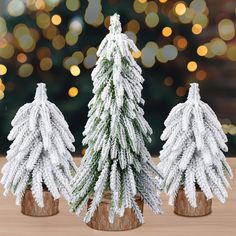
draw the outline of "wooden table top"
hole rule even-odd
[[[20,207],[15,205],[15,198],[10,193],[7,198],[2,196],[3,190],[2,185],[0,188],[0,236],[89,236],[118,235],[137,236],[141,235],[152,236],[216,236],[236,236],[236,179],[230,182],[233,190],[229,190],[229,196],[228,200],[225,204],[221,204],[215,197],[213,201],[213,211],[211,215],[203,217],[191,218],[177,216],[173,212],[173,207],[167,204],[167,197],[162,193],[164,215],[154,215],[146,205],[144,209],[145,224],[137,229],[123,232],[110,232],[98,231],[91,229],[84,224],[83,219],[83,215],[79,218],[74,214],[69,212],[69,207],[63,198],[60,201],[60,211],[58,215],[49,217],[40,218],[25,216],[20,213]],[[236,175],[236,158],[227,158],[233,170],[235,177]],[[5,158],[0,158],[0,168],[5,161]],[[79,165],[80,159],[76,157],[76,163]],[[158,162],[156,158],[154,162]]]

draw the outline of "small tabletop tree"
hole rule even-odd
[[[43,194],[43,188],[47,188],[55,199],[59,199],[61,192],[67,200],[70,201],[70,191],[69,182],[73,173],[75,173],[76,168],[69,150],[74,152],[74,147],[72,143],[74,139],[62,114],[56,106],[47,100],[46,89],[45,84],[38,84],[34,102],[26,104],[20,108],[12,122],[13,127],[8,137],[9,140],[15,140],[11,145],[6,157],[8,161],[2,169],[3,176],[1,181],[5,189],[4,196],[10,191],[16,196],[16,205],[20,204],[27,188],[31,188],[34,199],[39,207],[44,207]]]
[[[162,141],[166,141],[160,154],[161,161],[159,166],[163,171],[165,176],[164,189],[169,196],[169,204],[173,204],[179,189],[183,185],[185,194],[190,204],[193,208],[197,208],[196,197],[196,188],[200,187],[207,199],[212,199],[214,193],[221,202],[225,202],[228,195],[226,189],[230,186],[226,176],[232,177],[232,172],[230,167],[227,162],[223,152],[228,150],[226,145],[227,139],[215,114],[211,108],[205,103],[200,100],[198,84],[192,82],[188,95],[187,102],[179,104],[172,109],[168,117],[164,123],[166,127],[161,137]]]
[[[125,208],[132,208],[139,221],[143,223],[143,216],[135,200],[135,196],[141,196],[155,213],[161,213],[160,206],[161,202],[157,193],[158,186],[155,177],[151,173],[156,175],[161,178],[161,174],[152,162],[151,157],[145,146],[145,141],[151,141],[150,137],[152,130],[143,116],[144,112],[140,105],[145,103],[141,97],[142,83],[144,80],[141,74],[141,69],[132,57],[130,50],[137,52],[138,50],[132,41],[125,34],[121,33],[121,25],[119,19],[119,15],[114,14],[111,18],[110,32],[100,44],[97,54],[99,58],[96,67],[92,73],[92,77],[94,88],[93,90],[94,96],[88,105],[90,110],[88,114],[88,120],[83,133],[85,137],[82,143],[88,146],[80,167],[72,182],[72,209],[78,216],[86,204],[89,198],[92,198],[92,202],[84,219],[85,222],[89,222],[102,199],[105,192],[109,191],[111,194],[111,201],[109,213],[109,222],[112,224],[115,214],[123,216]]]

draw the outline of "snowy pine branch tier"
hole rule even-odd
[[[197,207],[196,200],[196,187],[200,187],[208,199],[212,199],[214,193],[221,202],[225,202],[228,195],[226,190],[230,185],[226,177],[233,177],[231,169],[227,162],[223,152],[226,152],[228,149],[226,145],[227,139],[215,114],[211,108],[206,103],[202,102],[200,98],[198,84],[192,82],[186,102],[176,105],[171,111],[168,117],[164,123],[166,127],[161,136],[161,140],[166,141],[160,154],[161,161],[159,166],[163,171],[165,176],[164,185],[164,189],[169,196],[169,203],[172,205],[180,187],[183,186],[187,198],[192,207]]]
[[[119,19],[119,15],[114,14],[111,18],[110,32],[100,44],[97,54],[99,58],[95,68],[92,73],[92,77],[94,88],[93,90],[94,96],[89,104],[88,120],[83,133],[85,137],[82,143],[88,146],[80,167],[72,182],[72,209],[78,216],[86,205],[88,199],[92,198],[93,200],[84,219],[86,223],[89,222],[102,199],[105,191],[110,191],[112,196],[109,216],[109,220],[112,224],[115,214],[123,216],[125,208],[132,208],[140,222],[143,222],[143,217],[135,201],[135,196],[140,196],[151,208],[156,214],[161,212],[160,207],[161,203],[158,192],[161,188],[158,184],[163,177],[157,167],[152,163],[150,154],[145,146],[145,141],[151,141],[152,130],[143,116],[144,112],[140,105],[145,103],[141,97],[142,83],[144,80],[141,74],[141,69],[132,57],[131,52],[138,50],[131,39],[121,32],[121,25]],[[159,181],[154,177],[158,176]]]
[[[76,169],[70,152],[75,150],[73,144],[74,138],[69,129],[68,125],[59,109],[52,103],[48,101],[47,97],[45,84],[42,83],[38,85],[34,101],[26,104],[20,108],[12,122],[13,127],[8,137],[9,141],[13,141],[7,154],[7,162],[2,169],[3,176],[1,182],[4,186],[5,190],[4,195],[11,191],[15,195],[17,204],[20,204],[26,189],[31,188],[33,196],[39,207],[44,207],[43,196],[43,186],[46,186],[56,200],[60,197],[60,192],[69,202],[71,193],[69,182]]]

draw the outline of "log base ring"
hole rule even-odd
[[[93,216],[91,220],[87,225],[92,228],[97,230],[108,231],[122,231],[134,229],[142,225],[137,218],[135,214],[132,209],[128,208],[129,209],[125,209],[124,216],[122,217],[116,216],[115,215],[113,224],[110,224],[108,219],[110,203],[110,199],[109,195],[106,195],[101,202],[98,207]],[[143,209],[144,203],[142,199],[138,197],[135,200],[138,205],[142,213],[143,213]],[[91,204],[93,199],[89,199],[88,204],[88,209]]]
[[[193,217],[197,217],[204,216],[211,214],[212,210],[212,200],[207,200],[207,199],[204,193],[199,189],[196,190],[196,194],[197,206],[196,208],[193,208],[188,201],[188,199],[187,199],[183,188],[180,188],[176,198],[175,200],[174,209],[174,213],[181,216]]]
[[[24,195],[21,205],[21,213],[28,216],[41,217],[52,216],[58,214],[59,212],[58,205],[59,207],[59,199],[55,200],[54,199],[51,193],[47,190],[43,190],[44,207],[42,208],[39,207],[35,201],[33,196],[31,190],[27,189]]]

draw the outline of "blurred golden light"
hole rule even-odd
[[[173,78],[169,77],[166,77],[164,80],[164,84],[167,86],[172,86],[174,81],[173,82]]]
[[[71,87],[68,92],[68,95],[71,97],[76,97],[78,94],[78,88],[74,87]]]
[[[45,57],[50,57],[51,56],[51,52],[49,48],[45,47],[40,47],[37,51],[37,56],[39,60],[43,59]]]
[[[163,36],[165,37],[169,37],[172,33],[172,29],[169,27],[164,27],[162,31]]]
[[[163,55],[163,49],[159,49],[158,51],[157,49],[156,55],[155,55],[157,60],[162,63],[164,63],[168,62],[167,58]]]
[[[136,20],[132,20],[128,22],[127,26],[127,30],[130,31],[134,32],[136,35],[138,33],[140,29],[140,25],[138,21]]]
[[[4,92],[5,90],[5,86],[2,82],[1,80],[0,83],[0,91]]]
[[[71,46],[75,45],[77,43],[78,39],[78,35],[77,34],[73,34],[73,33],[69,31],[69,33],[68,31],[65,37],[66,43]]]
[[[58,34],[58,30],[57,27],[53,26],[55,25],[50,25],[50,26],[43,30],[43,34],[47,39],[51,40]]]
[[[195,16],[193,18],[192,22],[193,24],[197,24],[201,25],[202,28],[204,28],[208,25],[209,21],[208,17],[206,16],[208,15],[202,14],[195,14]]]
[[[154,1],[149,1],[148,4],[145,9],[145,13],[148,14],[152,12],[157,13],[158,11],[158,6],[156,2]]]
[[[52,16],[51,21],[54,25],[60,25],[62,20],[60,15],[56,14]]]
[[[0,99],[1,101],[4,97],[4,92],[0,90]]]
[[[39,13],[36,18],[36,22],[39,27],[43,29],[47,28],[50,24],[50,18],[48,14],[44,12],[40,13]]]
[[[7,31],[7,29],[6,22],[4,18],[0,16],[0,37],[4,37],[6,35]]]
[[[19,53],[17,56],[17,61],[21,63],[25,63],[27,61],[27,57],[26,54],[22,53]]]
[[[45,0],[36,0],[35,3],[35,7],[39,10],[40,10],[44,9],[46,5],[44,1]]]
[[[73,76],[78,76],[80,73],[81,72],[79,67],[77,65],[73,65],[70,67],[70,71]]]
[[[81,64],[83,62],[84,56],[82,52],[81,51],[77,51],[73,53],[72,56],[74,58],[76,58],[77,62],[76,64]]]
[[[140,58],[141,56],[141,51],[140,50],[136,52],[132,51],[132,56],[136,59]]]
[[[196,34],[197,35],[201,33],[202,31],[202,26],[199,24],[195,24],[192,26],[192,30],[193,34]]]
[[[13,32],[14,36],[17,38],[21,37],[22,35],[26,35],[30,34],[29,28],[24,24],[18,24],[14,27]]]
[[[141,13],[144,12],[148,4],[146,3],[148,2],[142,3],[141,3],[137,0],[135,0],[133,4],[134,11],[137,13]]]
[[[150,42],[146,43],[145,47],[150,48],[152,49],[154,54],[156,53],[159,47],[158,47],[157,43],[153,41],[148,41]]]
[[[96,55],[89,55],[87,56],[86,56],[83,62],[83,64],[85,67],[85,68],[89,69],[93,67],[96,63],[97,59]]]
[[[80,1],[78,0],[66,0],[66,7],[71,11],[77,11],[79,9],[80,5]]]
[[[154,66],[155,62],[155,51],[152,49],[154,48],[148,47],[145,46],[142,50],[141,55],[141,59],[142,63],[145,67],[150,68]]]
[[[220,21],[218,25],[218,30],[220,37],[224,40],[230,40],[234,38],[235,34],[235,27],[233,21],[229,19],[224,19]]]
[[[33,72],[33,66],[30,64],[24,64],[20,66],[18,70],[18,72],[19,76],[25,78],[30,76]]]
[[[177,96],[181,97],[185,96],[186,92],[186,88],[182,86],[181,86],[177,88],[176,91]]]
[[[107,16],[104,21],[104,24],[107,29],[109,28],[110,24],[110,16]]]
[[[206,46],[204,45],[202,45],[198,47],[197,50],[197,54],[200,56],[205,56],[207,54],[208,50]]]
[[[198,66],[196,62],[194,61],[190,61],[187,65],[187,69],[191,72],[192,72],[196,71]]]
[[[153,28],[157,26],[159,22],[159,16],[155,13],[151,12],[153,13],[149,13],[145,18],[145,21],[147,25],[149,28]]]
[[[159,0],[160,3],[165,3],[169,0]]]
[[[10,44],[7,44],[5,47],[1,48],[0,49],[0,57],[4,58],[5,59],[9,59],[13,56],[15,51],[14,47]]]
[[[78,18],[76,18],[72,20],[69,26],[69,31],[70,31],[74,34],[80,35],[82,31],[82,24],[80,19]]]
[[[219,38],[215,38],[211,40],[209,47],[212,53],[213,53],[218,56],[224,55],[225,54],[227,50],[227,46],[225,42],[221,39]]]
[[[19,44],[22,49],[27,51],[27,50],[31,49],[34,45],[35,43],[31,35],[23,35],[19,37],[18,40]]]
[[[171,45],[165,45],[162,49],[163,56],[168,60],[173,60],[177,57],[178,53],[178,52],[175,46]]]
[[[0,65],[0,75],[5,75],[7,72],[7,67],[5,65],[1,64]]]
[[[97,27],[98,26],[99,26],[103,23],[104,19],[104,15],[101,13],[100,13],[96,22],[93,23],[93,25]]]
[[[177,49],[183,50],[187,47],[188,43],[186,39],[187,38],[181,37],[183,36],[179,36],[175,38],[176,46],[179,48]]]
[[[87,53],[85,54],[90,55],[96,55],[97,51],[97,48],[93,47],[90,47],[87,51]]]
[[[47,71],[51,69],[53,64],[52,59],[47,57],[45,58],[43,58],[40,62],[40,67],[42,71]]]
[[[235,61],[236,61],[236,46],[230,46],[227,51],[227,56],[230,60]]]
[[[206,78],[207,74],[204,70],[200,70],[196,72],[196,78],[201,81],[201,80],[205,80]]]
[[[126,31],[125,33],[128,37],[128,38],[132,39],[135,44],[137,40],[137,37],[135,33],[130,31]]]
[[[5,48],[7,46],[7,42],[4,38],[0,38],[0,48]],[[0,37],[1,37],[1,36],[0,35]]]
[[[24,13],[25,7],[24,2],[19,0],[12,0],[8,3],[7,10],[9,14],[10,15],[16,17],[22,15]]]
[[[63,61],[63,66],[68,70],[70,70],[70,67],[73,65],[77,64],[78,60],[76,57],[65,57]]]
[[[205,43],[206,48],[207,46],[208,51],[206,55],[204,56],[207,58],[212,58],[216,55],[211,51],[211,45],[212,47],[211,43]]]
[[[146,0],[137,0],[141,3],[146,3],[148,1]]]
[[[53,37],[52,43],[53,47],[58,50],[62,49],[65,45],[65,40],[63,36],[61,35],[57,35],[54,39]]]
[[[203,0],[193,0],[190,4],[190,8],[191,8],[197,13],[201,13],[205,11],[207,7],[206,4],[207,3]]]
[[[176,4],[175,9],[175,13],[180,16],[184,14],[185,14],[187,8],[186,7],[185,3],[181,2],[180,2]]]
[[[185,13],[182,15],[178,16],[181,23],[186,24],[191,23],[195,15],[195,13],[192,9],[188,8],[187,8]]]

